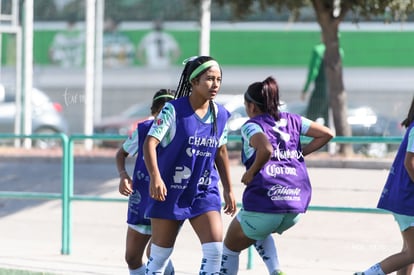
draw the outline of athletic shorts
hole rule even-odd
[[[152,225],[146,225],[138,224],[136,225],[132,224],[128,224],[128,228],[129,227],[134,230],[138,232],[139,233],[146,235],[152,235],[151,226]],[[184,221],[183,221],[181,222],[180,223],[180,231],[182,226]]]
[[[138,232],[139,233],[146,235],[150,235],[152,234],[151,229],[151,225],[145,225],[139,224],[135,225],[131,224],[128,224],[129,227],[134,230]]]
[[[265,213],[248,211],[241,209],[237,215],[237,218],[245,235],[251,239],[256,240],[262,240],[266,238],[269,234],[276,233],[281,234],[288,229],[293,226],[298,222],[301,213]]]
[[[395,220],[398,224],[401,231],[402,232],[406,230],[410,227],[414,226],[414,216],[403,215],[401,214],[393,213],[394,218]]]

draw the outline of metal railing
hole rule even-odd
[[[0,134],[0,140],[5,139],[57,139],[61,141],[62,153],[62,165],[61,163],[62,174],[61,181],[62,189],[61,193],[0,191],[0,197],[7,198],[34,199],[52,200],[59,199],[62,201],[62,227],[61,235],[62,239],[61,246],[61,254],[67,255],[71,254],[72,218],[71,201],[77,201],[123,202],[127,202],[127,198],[113,198],[85,195],[74,195],[74,145],[75,141],[83,141],[88,139],[97,140],[125,140],[126,136],[120,135],[92,135],[92,136],[77,134],[68,137],[64,134],[36,134],[28,135]],[[330,142],[343,143],[383,143],[396,144],[401,142],[402,137],[359,137],[335,137]],[[382,214],[387,212],[376,208],[316,206],[311,205],[307,210],[314,211],[347,212]],[[248,251],[248,261],[247,268],[251,270],[253,261],[253,250],[251,246]],[[229,141],[239,141],[241,136],[229,136]],[[306,143],[308,139],[304,138],[303,142]],[[238,207],[242,206],[238,202]]]

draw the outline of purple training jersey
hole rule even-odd
[[[243,149],[242,150],[242,161],[248,170],[256,157],[256,153],[246,154],[245,150],[249,150],[249,125],[260,127],[263,132],[268,138],[273,147],[273,152],[270,159],[255,176],[252,181],[247,185],[243,194],[243,209],[250,211],[269,213],[301,213],[305,212],[309,204],[311,197],[311,186],[303,156],[300,141],[300,136],[302,132],[302,120],[301,116],[294,114],[281,112],[279,121],[267,114],[257,116],[247,121],[244,125],[244,132],[242,132]]]

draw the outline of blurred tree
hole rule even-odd
[[[85,0],[71,0],[73,1],[68,1],[68,3],[63,7],[62,14],[60,15],[62,19],[60,20],[65,20],[69,17],[74,15],[72,14],[76,14],[78,20],[84,20],[85,18],[85,10],[86,12]]]
[[[57,9],[54,0],[39,0],[33,2],[34,8],[34,20],[42,21],[47,20],[60,20],[58,12],[57,14]]]
[[[288,1],[280,0],[216,0],[221,6],[230,5],[232,11],[235,18],[243,18],[250,14],[259,6],[263,11],[272,6],[278,13],[284,8],[288,9],[297,16],[302,8],[311,5],[315,11],[316,19],[321,28],[322,35],[326,48],[324,58],[325,72],[328,82],[329,104],[333,114],[333,121],[337,136],[352,136],[351,129],[347,121],[346,96],[343,80],[341,57],[339,51],[339,25],[344,19],[348,12],[353,11],[358,16],[355,22],[359,22],[359,17],[370,18],[379,14],[383,15],[386,9],[390,9],[402,19],[407,18],[407,13],[414,10],[414,5],[413,0],[292,0]],[[353,153],[352,144],[342,144],[338,152],[344,155],[349,155]]]
[[[105,10],[111,17],[113,12],[123,21],[150,21],[161,17],[165,21],[197,21],[199,17],[199,9],[194,4],[199,5],[200,0],[158,0],[154,1],[142,0],[100,0],[105,2]],[[307,2],[307,4],[302,6],[297,6],[296,0],[288,1],[275,1],[278,2],[287,2],[275,11],[273,1],[261,0],[253,0],[249,1],[241,0],[237,2],[242,10],[245,3],[249,4],[251,2],[250,13],[243,14],[243,20],[248,21],[281,21],[285,22],[294,20],[304,22],[312,22],[316,20],[313,8],[309,0],[299,2]],[[35,19],[39,21],[48,21],[65,20],[67,13],[77,12],[79,20],[84,18],[85,8],[85,0],[34,0],[35,10]],[[211,9],[212,13],[212,21],[226,21],[237,20],[233,14],[232,1],[227,1],[220,0],[216,1],[212,1]],[[400,12],[399,3],[406,3],[410,6],[411,0],[385,0],[385,2],[392,2],[390,6],[397,5],[391,12],[392,21],[403,19],[410,21],[414,21],[414,14]],[[387,13],[380,13],[369,15],[369,21],[384,21],[385,17],[390,15]],[[348,21],[356,20],[355,16],[359,15],[357,10],[353,10],[355,11],[342,19]],[[5,10],[10,4],[11,0],[0,0],[2,4],[2,9]],[[359,0],[358,2],[364,2],[367,6],[374,1],[368,0]],[[270,3],[264,6],[260,4],[262,2]],[[25,0],[19,0],[21,4]],[[384,2],[380,0],[374,0],[378,2]],[[406,9],[402,7],[402,12]]]

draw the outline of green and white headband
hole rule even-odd
[[[161,98],[169,98],[174,99],[174,96],[169,94],[163,94],[165,95],[161,95],[154,98],[153,101],[155,101]]]
[[[215,66],[220,67],[217,61],[213,60],[209,60],[204,63],[199,65],[191,74],[189,78],[189,82],[190,81],[197,77],[199,73],[210,67]],[[194,56],[192,57],[188,58],[182,62],[185,64],[190,61],[192,61],[198,57],[196,56]]]

